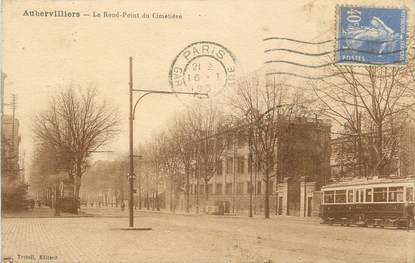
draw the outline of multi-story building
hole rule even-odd
[[[275,164],[270,175],[269,183],[270,203],[271,212],[282,215],[290,215],[305,216],[318,215],[320,200],[318,191],[330,175],[330,123],[319,119],[299,118],[292,120],[280,116],[275,125],[279,132],[275,147]],[[224,149],[213,173],[206,186],[203,174],[203,168],[198,169],[198,161],[194,165],[194,169],[190,184],[190,204],[193,209],[197,207],[202,211],[208,205],[215,202],[223,202],[226,212],[236,212],[247,211],[250,206],[250,198],[252,189],[252,204],[254,212],[259,213],[263,211],[264,205],[265,184],[263,169],[255,169],[255,164],[250,159],[249,134],[249,126],[240,126],[213,136],[217,143],[224,143]],[[180,205],[182,209],[186,206],[185,196],[180,197]]]
[[[3,177],[13,177],[13,179],[19,180],[19,146],[20,142],[19,127],[19,121],[11,116],[9,115],[3,115],[2,120],[2,142],[1,146],[2,152],[2,173]]]
[[[2,128],[1,137],[1,169],[2,191],[2,205],[4,209],[11,207],[19,208],[25,205],[23,203],[24,194],[27,189],[22,172],[21,171],[19,163],[19,147],[20,143],[19,126],[19,121],[11,116],[9,115],[3,115],[1,122]]]
[[[399,147],[398,156],[397,154],[398,162],[398,169],[397,174],[404,177],[415,176],[415,122],[407,122],[402,126],[400,130],[399,143],[398,142]]]

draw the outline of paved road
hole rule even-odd
[[[415,231],[332,226],[320,225],[316,220],[306,221],[296,218],[279,217],[268,220],[257,218],[234,217],[169,215],[164,213],[136,212],[136,225],[142,227],[153,227],[152,231],[133,231],[117,230],[128,225],[127,212],[119,213],[115,210],[99,211],[99,217],[64,218],[7,218],[2,221],[3,257],[10,256],[14,258],[14,262],[169,262],[259,262],[331,262],[415,262]],[[48,256],[48,259],[38,260],[41,255]]]

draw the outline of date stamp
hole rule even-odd
[[[183,49],[176,57],[173,61],[169,73],[169,81],[171,88],[175,91],[197,92],[208,93],[210,97],[214,97],[226,87],[234,85],[235,81],[235,67],[236,61],[234,56],[226,47],[214,42],[203,41],[193,43]]]
[[[382,65],[402,65],[406,64],[407,57],[406,52],[407,10],[398,8],[380,8],[349,6],[337,6],[337,30],[336,53],[336,63],[341,64],[359,64]]]

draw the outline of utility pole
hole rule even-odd
[[[129,198],[129,227],[133,227],[134,225],[133,213],[134,199],[134,178],[135,180],[133,161],[133,106],[133,79],[132,75],[133,65],[132,66],[133,59],[131,56],[129,59],[129,74],[130,72],[129,91],[130,112],[129,117],[129,134],[130,137],[129,144],[130,153],[129,158],[129,173],[128,175],[130,187]]]
[[[1,115],[3,118],[4,110],[4,83],[7,76],[5,73],[1,72]]]
[[[199,181],[199,173],[201,169],[199,168],[200,164],[199,155],[199,142],[196,147],[196,163],[195,167],[196,185],[196,213],[199,213],[199,188],[200,190]]]
[[[142,208],[142,203],[141,205],[142,199],[142,189],[141,182],[142,184],[141,179],[142,175],[141,168],[141,160],[139,160],[138,165],[139,174],[138,175],[138,206],[140,211]]]
[[[16,164],[16,158],[18,158],[15,147],[15,119],[16,101],[16,95],[14,94],[12,94],[12,141],[11,146],[13,154],[13,175],[16,176],[17,176],[18,170],[18,166],[14,165]]]
[[[198,96],[204,96],[208,97],[207,93],[192,92],[170,91],[157,90],[139,89],[133,89],[133,59],[131,56],[129,59],[129,171],[128,176],[130,185],[129,204],[129,224],[130,230],[134,225],[133,215],[134,199],[134,191],[135,193],[134,184],[135,176],[134,172],[134,168],[133,139],[133,124],[135,111],[138,104],[145,96],[152,94],[178,94]],[[133,92],[140,92],[144,93],[137,100],[133,105]]]
[[[249,141],[248,145],[249,149],[249,156],[248,154],[249,161],[248,159],[249,167],[249,174],[250,178],[249,193],[249,217],[253,217],[253,188],[254,190],[253,183],[253,160],[252,141],[252,127],[250,124],[249,129]]]
[[[236,183],[236,168],[237,168],[236,164],[237,160],[236,147],[236,132],[234,132],[232,140],[233,142],[233,182],[232,205],[232,210],[234,215],[235,213],[235,207]]]

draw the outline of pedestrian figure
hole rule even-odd
[[[121,210],[124,211],[125,207],[125,205],[123,201],[121,204]]]
[[[31,202],[30,206],[31,204],[31,209],[34,209],[35,203],[35,202],[32,198]]]

